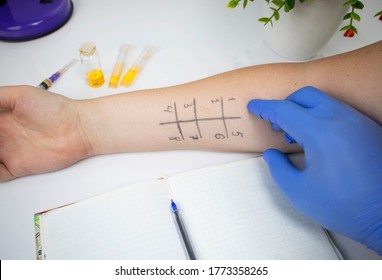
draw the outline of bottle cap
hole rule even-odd
[[[96,45],[92,42],[89,41],[82,43],[79,49],[80,53],[86,56],[89,56],[94,54],[96,50]]]

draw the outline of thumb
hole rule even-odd
[[[287,155],[278,150],[274,149],[269,149],[264,152],[263,157],[268,165],[272,177],[277,184],[281,190],[286,196],[291,203],[296,207],[302,199],[302,171],[296,168],[290,160]]]

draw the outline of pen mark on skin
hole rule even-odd
[[[221,96],[220,98],[221,104],[221,108],[222,118],[225,130],[226,136],[228,139],[228,131],[225,119],[224,112],[223,98]]]
[[[223,123],[224,131],[223,133],[218,133],[214,134],[215,138],[219,140],[223,140],[229,138],[230,135],[236,137],[243,138],[244,134],[239,131],[233,131],[233,132],[228,129],[228,121],[241,119],[241,117],[227,117],[225,114],[225,103],[222,97],[216,97],[218,98],[210,99],[211,104],[216,104],[221,116],[213,117],[199,118],[198,113],[197,103],[195,98],[193,98],[193,102],[185,103],[182,105],[183,110],[190,110],[193,106],[193,118],[189,119],[179,119],[178,111],[179,109],[176,102],[173,103],[173,106],[168,105],[163,111],[167,113],[174,114],[175,120],[172,121],[160,122],[159,125],[171,125],[176,124],[177,129],[179,134],[178,136],[172,135],[174,136],[167,138],[171,141],[185,141],[187,136],[187,139],[198,140],[202,139],[201,127],[200,123],[208,121],[218,121]],[[195,133],[191,135],[185,135],[181,124],[185,124],[187,123],[194,123],[197,130],[196,135]],[[201,112],[210,111],[210,107],[201,107]],[[236,99],[232,97],[226,100],[229,101],[236,101]]]
[[[202,138],[202,137],[198,121],[196,107],[196,102],[194,97],[193,102],[193,108],[194,112],[195,122],[200,138]]]
[[[180,120],[174,121],[162,122],[158,124],[160,125],[175,124],[180,123],[187,123],[194,122],[197,120],[193,119],[188,119],[190,120]],[[214,121],[219,120],[219,121],[223,120],[223,117],[213,117],[209,118],[203,118],[197,119],[198,122],[203,121]],[[241,119],[241,117],[224,117],[225,120],[232,120]]]
[[[180,126],[180,123],[179,122],[177,110],[176,104],[174,101],[174,111],[177,125],[179,132],[183,141],[184,141],[184,138],[182,130]]]

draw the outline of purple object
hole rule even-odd
[[[60,79],[61,73],[60,72],[56,72],[56,73],[49,77],[49,79],[53,84],[59,77]]]
[[[69,0],[0,0],[0,40],[13,41],[24,41],[34,39],[48,34],[56,30],[66,23],[72,15],[73,9],[73,3]]]

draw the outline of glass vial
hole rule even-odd
[[[103,85],[105,80],[104,75],[102,70],[99,56],[94,43],[90,42],[85,42],[79,47],[81,62],[85,70],[87,83],[89,86],[94,88],[99,87]]]

